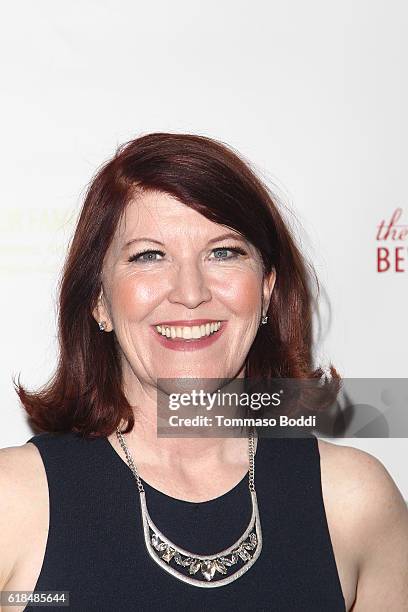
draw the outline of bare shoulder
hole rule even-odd
[[[375,506],[371,509],[371,514],[376,512],[380,514],[384,512],[401,511],[405,515],[406,504],[398,488],[389,472],[379,459],[367,452],[353,447],[333,443],[318,439],[322,476],[326,481],[326,486],[338,491],[348,499],[358,500],[367,502],[376,501]]]
[[[48,490],[45,470],[38,450],[33,443],[26,443],[20,446],[14,446],[0,449],[0,548],[2,552],[0,562],[0,590],[8,581],[19,558],[25,549],[25,542],[29,541],[29,534],[40,512],[44,512],[44,500]]]
[[[408,511],[407,504],[389,472],[379,459],[367,452],[356,448],[328,442],[319,439],[318,443],[321,462],[322,486],[328,519],[332,521],[333,531],[338,532],[344,546],[350,551],[358,571],[357,598],[352,612],[363,610],[399,609],[408,602]]]
[[[343,511],[349,509],[358,524],[359,519],[364,521],[365,530],[396,519],[406,520],[408,516],[408,511],[406,503],[392,477],[381,461],[368,452],[349,446],[344,446],[319,439],[318,443],[321,462],[322,483],[330,494],[336,497],[336,503],[340,504]],[[375,525],[370,525],[371,520]]]
[[[21,445],[2,448],[0,450],[0,468],[3,474],[7,472],[11,469],[17,469],[25,466],[34,464],[32,462],[37,463],[38,467],[41,462],[40,456],[37,447],[31,443],[26,443]]]
[[[24,445],[8,447],[0,449],[0,483],[2,486],[2,496],[8,492],[13,494],[27,487],[31,490],[35,489],[34,485],[39,482],[35,479],[42,478],[45,474],[43,463],[39,452],[36,446],[31,443],[22,444]]]

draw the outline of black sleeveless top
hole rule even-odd
[[[328,528],[322,494],[319,451],[316,438],[259,438],[255,458],[255,481],[263,540],[262,552],[252,567],[238,579],[226,585],[214,588],[201,588],[182,582],[160,568],[148,554],[144,540],[137,483],[130,469],[106,438],[87,438],[71,433],[40,433],[29,440],[39,449],[47,474],[50,504],[50,524],[44,560],[34,591],[69,591],[70,610],[77,612],[212,611],[345,612],[345,605]],[[175,499],[155,489],[143,480],[150,517],[161,531],[180,547],[202,555],[210,555],[229,547],[243,534],[250,520],[251,506],[247,474],[233,489],[213,500],[197,503]],[[49,611],[49,607],[28,606],[24,610]]]

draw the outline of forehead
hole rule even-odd
[[[116,230],[114,240],[117,246],[122,245],[131,239],[148,236],[160,240],[166,236],[167,240],[170,236],[174,238],[191,236],[192,239],[216,237],[225,227],[208,219],[199,213],[168,194],[160,192],[145,192],[138,194],[130,201]],[[239,234],[230,229],[233,233]]]

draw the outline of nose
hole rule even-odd
[[[189,308],[195,308],[202,303],[210,300],[212,296],[208,284],[208,280],[198,264],[192,261],[184,261],[175,272],[171,289],[167,297],[171,303],[179,303]]]

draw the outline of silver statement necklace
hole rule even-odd
[[[260,555],[262,547],[262,534],[254,480],[254,434],[252,428],[248,438],[249,454],[249,488],[252,504],[252,514],[248,525],[242,536],[231,546],[213,555],[199,555],[186,550],[178,546],[170,540],[159,530],[150,517],[147,507],[144,489],[133,460],[122,434],[117,427],[116,432],[120,444],[125,453],[128,464],[137,482],[139,493],[144,535],[147,550],[152,559],[164,570],[180,580],[197,587],[218,587],[223,586],[239,578],[250,569]]]

